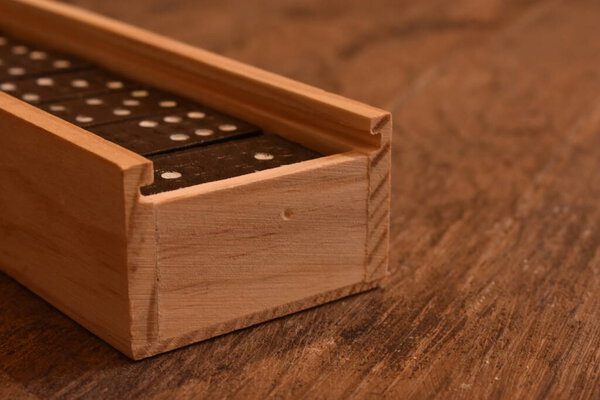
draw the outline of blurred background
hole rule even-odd
[[[162,0],[127,1],[93,0],[71,0],[67,3],[75,4],[143,27],[286,76],[383,107],[425,70],[462,46],[485,41],[491,34],[509,26],[533,6],[538,6],[549,1],[515,0],[459,0],[450,2],[442,0],[375,0],[369,1],[349,0],[300,0],[288,1],[266,0],[244,1],[239,0],[211,1]]]

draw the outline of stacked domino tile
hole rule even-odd
[[[0,90],[31,104],[152,160],[155,168],[154,184],[141,188],[144,196],[250,173],[320,157],[318,153],[276,135],[266,135],[257,127],[184,98],[124,78],[84,61],[55,51],[32,46],[9,37],[0,33]]]

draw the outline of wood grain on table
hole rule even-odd
[[[393,111],[394,125],[391,272],[385,287],[140,362],[132,362],[6,276],[0,274],[0,398],[120,398],[332,398],[600,398],[600,67],[600,3],[593,0],[464,0],[280,1],[274,0],[238,1],[151,0],[140,2],[77,0],[70,2],[267,69]]]

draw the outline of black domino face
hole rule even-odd
[[[155,183],[140,189],[145,196],[251,173],[320,157],[318,153],[276,135],[266,135],[258,127],[179,96],[137,83],[73,57],[26,44],[0,33],[0,90],[130,150],[147,157],[153,161]]]
[[[85,128],[117,122],[127,119],[141,118],[153,115],[161,115],[175,111],[181,108],[190,107],[193,103],[178,96],[155,89],[141,87],[135,89],[110,93],[97,94],[75,99],[42,105],[41,108],[74,124]]]
[[[3,82],[37,76],[50,73],[58,73],[77,70],[91,67],[89,63],[54,51],[50,51],[36,46],[32,46],[13,39],[0,33],[0,82]]]
[[[112,124],[89,128],[93,132],[104,138],[145,156],[149,156],[187,148],[193,146],[206,145],[226,140],[260,134],[259,128],[250,124],[207,108],[198,105],[189,108],[173,110],[173,112],[118,122]]]
[[[244,139],[227,141],[203,147],[196,147],[181,151],[150,157],[155,167],[153,184],[142,188],[142,194],[150,195],[228,178],[317,158],[319,154],[302,146],[275,135],[262,135]]]
[[[130,81],[121,78],[108,72],[95,68],[86,70],[56,74],[48,74],[20,80],[9,80],[2,83],[2,89],[6,92],[31,104],[37,105],[62,101],[120,91],[133,88],[138,85]]]

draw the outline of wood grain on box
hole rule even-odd
[[[70,90],[53,97],[45,92],[29,102],[40,104],[41,110],[2,94],[4,131],[13,130],[19,135],[0,138],[11,155],[0,161],[0,169],[10,177],[2,181],[6,210],[1,227],[12,240],[2,242],[0,265],[23,283],[132,358],[142,358],[377,286],[387,268],[391,121],[388,113],[71,7],[43,0],[0,0],[0,28],[17,37],[68,52],[151,88],[139,87],[126,80],[99,93]],[[235,124],[241,135],[206,143],[197,141],[187,146],[166,146],[157,142],[147,150],[123,140],[123,116],[145,128],[152,114],[169,123],[182,120],[197,106],[186,97],[257,124],[269,134],[253,136],[252,125]],[[97,72],[85,82],[100,88],[105,80]],[[234,166],[231,172],[201,160],[212,159]],[[18,87],[27,85],[16,78],[12,92],[19,96]],[[179,132],[173,141],[188,141],[192,137]],[[81,127],[121,144],[109,144]],[[143,102],[132,97],[141,90],[147,93]],[[150,159],[129,152],[134,148]],[[230,131],[226,124],[212,129]],[[329,154],[322,158],[315,150]],[[295,144],[272,134],[294,140]]]

